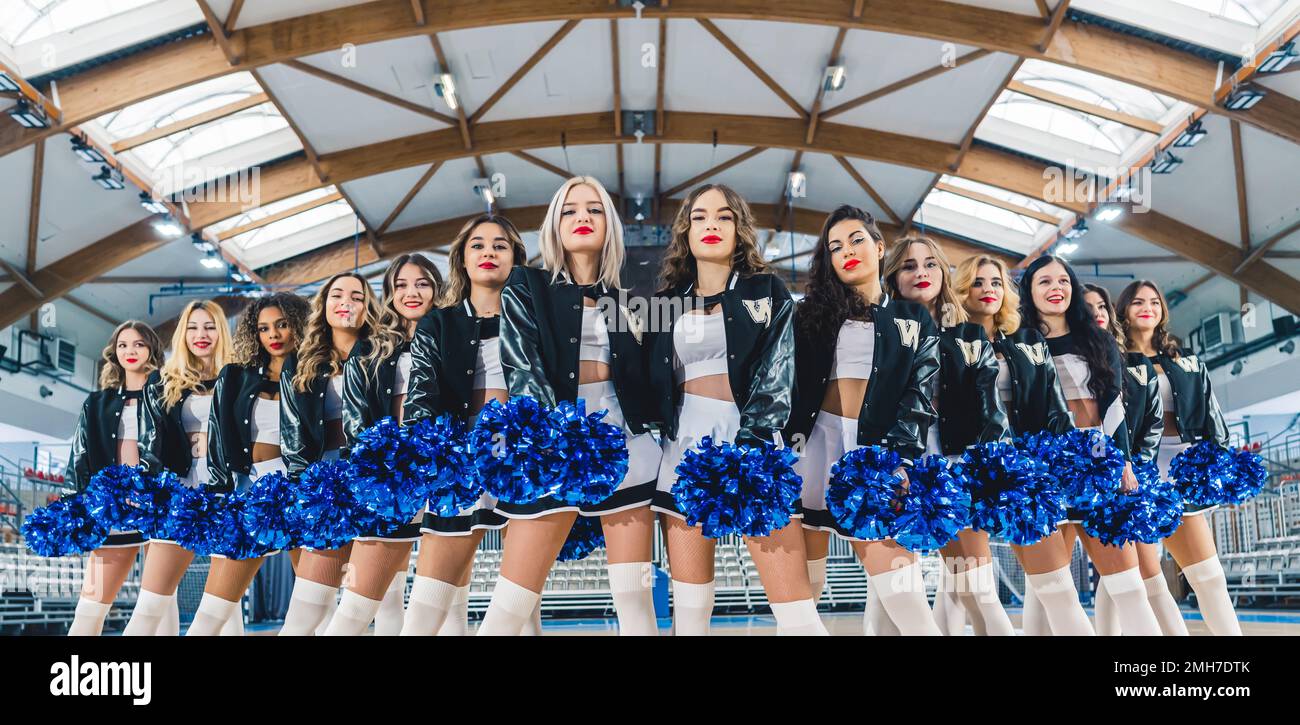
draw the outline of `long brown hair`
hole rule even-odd
[[[153,328],[145,322],[137,320],[128,320],[118,325],[101,354],[102,363],[98,380],[100,389],[111,389],[123,385],[125,378],[125,371],[117,359],[116,347],[120,334],[127,329],[131,329],[141,336],[149,351],[148,372],[160,367],[164,359],[164,354],[161,340]]]
[[[886,252],[881,269],[885,288],[895,299],[902,299],[897,283],[897,274],[901,269],[911,244],[922,244],[928,248],[941,269],[940,292],[931,304],[930,312],[938,324],[944,327],[952,327],[967,321],[969,316],[956,294],[951,279],[951,266],[942,248],[930,237],[913,234],[897,238]]]
[[[160,367],[164,388],[163,399],[165,406],[169,408],[179,403],[186,390],[202,390],[205,373],[214,376],[229,360],[231,353],[231,336],[228,322],[223,310],[216,302],[209,300],[196,300],[188,303],[178,318],[171,342],[172,356]],[[201,308],[213,318],[216,329],[216,340],[213,346],[211,370],[203,370],[202,366],[189,350],[185,340],[187,326],[193,313]]]
[[[1135,351],[1132,338],[1130,337],[1127,310],[1141,288],[1146,287],[1154,291],[1159,299],[1161,307],[1161,318],[1153,332],[1152,345],[1157,352],[1165,354],[1172,358],[1180,358],[1180,341],[1168,329],[1170,315],[1167,300],[1161,289],[1153,280],[1140,279],[1132,282],[1123,289],[1117,299],[1117,309],[1122,336],[1126,349]]]
[[[240,365],[269,365],[270,355],[260,344],[258,330],[258,320],[262,311],[271,308],[279,309],[282,315],[288,323],[294,337],[295,346],[302,342],[307,317],[310,311],[308,302],[298,295],[288,292],[278,292],[267,296],[255,298],[244,310],[236,322],[233,337],[233,362]]]
[[[994,327],[1005,335],[1014,334],[1020,327],[1021,317],[1019,309],[1020,299],[1016,283],[1012,278],[1004,261],[993,256],[977,254],[968,257],[958,264],[952,280],[953,291],[959,299],[964,300],[978,275],[978,270],[985,265],[995,266],[1001,276],[1003,285],[1003,296],[1001,308],[993,317]]]
[[[451,243],[448,260],[448,277],[439,305],[445,307],[459,304],[470,295],[471,285],[465,266],[465,246],[479,225],[490,223],[498,225],[503,231],[512,251],[514,266],[524,266],[527,262],[527,251],[517,229],[509,219],[499,214],[491,213],[483,213],[466,222]]]
[[[436,307],[443,284],[442,275],[432,261],[420,254],[403,254],[394,259],[386,271],[383,279],[382,296],[378,322],[370,337],[370,349],[361,360],[363,374],[368,378],[370,372],[380,361],[388,359],[407,339],[406,321],[395,308],[396,277],[407,263],[417,266],[432,286],[432,307]]]
[[[299,392],[307,392],[314,378],[320,375],[334,376],[341,372],[344,358],[333,346],[332,329],[328,324],[325,308],[331,288],[341,278],[350,277],[361,282],[364,296],[364,312],[361,325],[357,329],[359,338],[368,338],[378,326],[378,305],[372,288],[363,276],[355,272],[344,272],[332,276],[313,296],[304,336],[297,352],[297,366],[293,381],[294,389]]]
[[[732,270],[746,276],[767,272],[769,268],[758,247],[754,216],[747,202],[729,186],[709,183],[699,186],[688,195],[679,208],[674,218],[671,229],[671,238],[661,266],[659,281],[660,288],[668,290],[696,280],[697,276],[696,261],[689,247],[690,215],[695,202],[707,191],[716,190],[723,194],[728,206],[736,214],[736,245],[731,262]]]
[[[1091,292],[1100,296],[1107,310],[1108,322],[1106,330],[1116,341],[1118,345],[1125,346],[1125,333],[1117,318],[1116,309],[1111,300],[1108,290],[1102,286],[1092,283],[1083,283],[1085,292]]]

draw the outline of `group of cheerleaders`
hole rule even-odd
[[[961,634],[1013,635],[1013,627],[999,600],[988,534],[968,528],[942,549],[942,578],[932,611],[915,554],[892,540],[856,540],[827,513],[826,492],[831,466],[845,453],[863,445],[882,445],[900,454],[904,483],[911,462],[933,452],[954,457],[971,445],[1044,430],[1101,429],[1133,461],[1156,457],[1165,477],[1172,457],[1198,440],[1227,441],[1204,364],[1181,353],[1169,331],[1169,309],[1157,284],[1135,280],[1112,307],[1105,289],[1082,285],[1066,261],[1041,255],[1015,280],[997,257],[974,255],[953,269],[935,241],[912,234],[887,245],[870,213],[844,205],[827,217],[812,257],[804,298],[797,304],[763,259],[750,207],[732,188],[709,183],[690,192],[672,222],[656,300],[683,303],[660,330],[635,322],[632,310],[597,305],[618,292],[625,248],[622,225],[609,195],[595,178],[577,177],[558,188],[539,231],[541,268],[527,268],[525,246],[509,219],[489,212],[465,224],[450,246],[448,280],[421,254],[397,257],[384,274],[381,299],[356,272],[331,276],[309,300],[279,292],[252,299],[231,331],[218,304],[194,300],[180,314],[167,359],[158,335],[140,321],[122,323],[104,351],[100,387],[86,402],[74,441],[70,480],[82,488],[96,471],[115,463],[170,470],[187,484],[231,492],[274,470],[293,477],[315,462],[336,458],[365,427],[388,415],[407,422],[449,414],[471,423],[487,403],[527,394],[546,406],[582,399],[627,435],[628,473],[610,497],[598,505],[571,505],[547,496],[526,506],[498,502],[487,494],[454,516],[429,513],[385,535],[363,536],[338,549],[289,551],[296,577],[281,635],[360,635],[373,624],[378,635],[466,635],[473,559],[486,529],[504,529],[501,567],[478,635],[540,634],[539,604],[544,583],[577,517],[600,517],[620,634],[655,635],[652,544],[656,519],[662,528],[672,583],[672,624],[675,635],[707,635],[714,603],[714,540],[688,523],[671,492],[682,456],[706,436],[740,445],[798,441],[802,494],[788,526],[745,539],[781,634],[827,634],[818,612],[832,532],[849,539],[871,582],[863,631],[877,635]],[[1026,573],[1023,632],[1032,635],[1187,635],[1187,629],[1161,572],[1160,544],[1104,545],[1071,519],[1036,544],[1012,547]],[[116,530],[91,556],[70,634],[97,635],[141,547],[146,547],[140,592],[125,635],[178,635],[177,587],[195,555],[175,543]],[[1204,512],[1190,509],[1164,547],[1183,570],[1211,633],[1241,634]],[[240,602],[264,559],[214,558],[188,635],[242,634]],[[1069,565],[1077,538],[1100,575],[1094,628],[1081,604]],[[418,566],[404,607],[410,550],[418,540]],[[1124,488],[1137,486],[1130,464],[1124,465]]]

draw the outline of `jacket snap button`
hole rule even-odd
[[[572,306],[574,310],[580,310],[582,306],[578,304],[576,304]]]
[[[727,317],[727,321],[730,322],[732,322],[734,318],[732,317]]]
[[[733,354],[731,354],[729,355],[730,359],[734,359],[735,357],[735,355]]]
[[[669,363],[669,360],[666,356],[664,359],[664,363],[666,364]]]
[[[474,346],[477,342],[477,340],[470,340],[470,344]]]
[[[248,453],[250,449],[246,448],[244,450],[245,453]]]
[[[244,420],[244,424],[248,424],[250,420],[246,419]]]
[[[386,389],[386,394],[391,394],[391,389]]]
[[[575,377],[575,374],[571,372],[570,374],[569,372],[569,378],[572,379]]]
[[[471,369],[467,369],[466,372],[467,375],[472,375],[474,371]]]
[[[569,341],[571,343],[575,343],[577,342],[577,338],[575,337],[571,337]]]

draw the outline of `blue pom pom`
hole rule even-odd
[[[26,517],[21,529],[27,547],[40,556],[58,557],[78,554],[93,550],[102,545],[109,533],[109,528],[94,518],[82,496],[72,495],[35,510]]]
[[[293,515],[296,499],[291,483],[282,472],[277,471],[259,477],[250,487],[236,493],[242,500],[240,526],[265,552],[294,548],[294,519]]]
[[[502,501],[515,504],[529,504],[554,493],[559,484],[554,458],[548,454],[554,448],[558,434],[547,413],[533,397],[518,395],[505,404],[491,400],[481,411],[476,425],[470,434],[470,448],[473,454],[478,477],[487,492]]]
[[[1240,450],[1232,452],[1233,467],[1233,477],[1225,486],[1224,504],[1241,504],[1254,497],[1261,491],[1268,478],[1267,469],[1261,456],[1252,452],[1244,450]]]
[[[596,549],[604,546],[605,542],[602,525],[599,517],[578,516],[575,521],[557,558],[558,561],[574,561],[583,559]]]
[[[1119,491],[1126,458],[1109,437],[1096,430],[1073,429],[1059,436],[1046,432],[1024,436],[1019,443],[1029,455],[1044,462],[1058,481],[1068,506],[1085,512],[1099,505]]]
[[[210,549],[211,553],[221,555],[231,559],[244,560],[263,556],[269,550],[260,543],[254,533],[245,528],[244,518],[248,512],[248,490],[241,490],[220,499],[210,533],[211,537]]]
[[[179,480],[169,472],[153,475],[147,474],[137,467],[115,465],[105,468],[93,476],[83,494],[92,515],[111,529],[153,532],[164,526],[169,515],[171,495],[180,487]]]
[[[963,470],[971,482],[972,509],[972,526],[1016,545],[1024,546],[1037,542],[1055,531],[1059,522],[1066,517],[1065,500],[1055,477],[1050,474],[1044,462],[1026,455],[1012,444],[1004,442],[990,442],[970,447],[963,456]]]
[[[391,417],[385,417],[359,434],[350,451],[347,480],[354,506],[365,511],[364,518],[384,523],[400,524],[410,521],[425,503],[427,486],[420,463],[429,449],[415,440]]]
[[[957,537],[958,532],[970,526],[971,512],[970,483],[960,465],[951,466],[946,458],[940,455],[930,455],[921,459],[908,474],[909,483],[906,492],[899,497],[900,509],[894,515],[892,525],[893,537],[899,544],[912,551],[930,551],[938,549]]]
[[[430,511],[440,516],[454,516],[460,511],[473,505],[481,496],[483,488],[475,473],[474,458],[471,452],[467,427],[461,419],[445,414],[434,420],[425,418],[408,427],[408,431],[416,457],[415,463],[417,475],[425,482],[425,494]]]
[[[325,550],[338,548],[351,541],[362,532],[375,526],[378,521],[365,518],[366,510],[357,506],[349,484],[349,465],[341,461],[321,461],[309,465],[291,486],[295,502],[291,518],[298,543],[307,548]]]
[[[556,499],[571,504],[597,504],[609,498],[622,482],[628,470],[628,454],[625,435],[621,427],[601,421],[608,411],[600,410],[589,415],[585,413],[585,401],[580,400],[576,403],[561,401],[549,414],[552,426],[558,431],[551,452],[556,458],[556,474],[560,483],[554,495]]]
[[[222,524],[220,517],[221,497],[208,492],[204,487],[191,488],[180,485],[171,495],[168,518],[156,533],[156,538],[167,539],[200,556],[212,554],[212,548]]]
[[[1158,469],[1154,463],[1134,464],[1134,472],[1139,484],[1139,488],[1131,492],[1119,492],[1088,512],[1083,522],[1084,530],[1105,544],[1119,546],[1132,541],[1154,544],[1173,534],[1181,522],[1184,509],[1183,498],[1175,485],[1160,479]]]
[[[901,479],[893,473],[902,463],[901,457],[894,451],[878,446],[868,446],[858,448],[843,455],[832,467],[826,497],[828,510],[843,531],[853,538],[868,540],[881,540],[891,536],[894,530],[894,518],[900,508],[899,500]]]
[[[1229,491],[1236,473],[1232,454],[1215,442],[1206,440],[1195,444],[1175,456],[1170,465],[1169,477],[1178,487],[1187,503],[1198,507],[1218,505],[1231,502]]]
[[[701,525],[703,535],[712,539],[731,534],[745,536],[765,536],[788,525],[803,483],[793,469],[794,453],[788,448],[777,448],[771,444],[756,446],[715,443],[710,436],[704,436],[696,447],[687,451],[676,468],[678,479],[670,490],[689,525]]]

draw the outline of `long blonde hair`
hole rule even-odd
[[[463,226],[454,239],[450,247],[448,261],[448,278],[439,303],[441,308],[460,304],[470,294],[471,284],[465,265],[465,246],[477,228],[481,225],[490,223],[498,225],[502,230],[511,248],[514,267],[521,267],[527,263],[527,251],[518,231],[512,222],[504,216],[494,213],[485,213],[472,218]]]
[[[111,389],[122,385],[125,378],[125,372],[116,355],[116,347],[119,337],[124,330],[131,329],[138,333],[146,344],[150,356],[147,367],[149,373],[156,369],[163,363],[164,355],[161,341],[155,330],[146,323],[138,320],[126,320],[115,329],[101,354],[102,363],[99,376],[99,389]]]
[[[953,276],[952,287],[958,299],[965,299],[981,266],[990,265],[997,267],[1002,279],[1003,287],[1003,296],[1001,308],[993,317],[994,327],[1005,335],[1012,335],[1020,328],[1021,318],[1019,310],[1020,298],[1015,281],[1011,277],[1005,262],[998,258],[986,255],[973,255],[963,260],[958,266]]]
[[[539,243],[542,267],[551,273],[552,281],[557,280],[562,272],[568,274],[565,251],[559,235],[559,228],[563,206],[570,191],[574,186],[585,185],[595,190],[603,206],[606,219],[606,231],[599,272],[599,281],[611,288],[618,288],[620,284],[620,275],[625,255],[622,223],[610,195],[596,178],[588,176],[578,176],[569,179],[557,190],[550,203],[539,233]]]
[[[179,403],[185,392],[202,389],[205,376],[214,377],[230,359],[232,348],[230,329],[224,311],[216,302],[209,300],[195,300],[188,303],[178,318],[171,340],[172,356],[161,366],[161,376],[164,387],[163,402],[168,409]],[[201,309],[211,315],[216,327],[216,337],[211,358],[211,370],[204,370],[200,362],[190,351],[186,342],[186,329],[194,312]]]
[[[745,277],[770,271],[759,248],[755,220],[751,208],[742,196],[729,186],[709,183],[697,187],[684,200],[676,213],[671,229],[671,237],[664,255],[659,276],[659,285],[661,289],[669,290],[697,280],[697,268],[696,261],[690,249],[689,235],[691,224],[691,211],[695,202],[707,191],[716,190],[720,192],[735,215],[735,227],[736,245],[732,257],[732,269]]]
[[[388,359],[407,339],[406,320],[397,311],[394,304],[396,278],[404,265],[411,264],[419,267],[432,286],[432,302],[435,307],[441,294],[443,283],[441,275],[436,266],[425,256],[418,254],[403,254],[394,259],[386,271],[383,280],[383,296],[378,321],[370,337],[370,350],[361,360],[363,374],[368,380],[370,372],[380,361]]]
[[[908,235],[896,239],[891,247],[887,250],[882,266],[882,276],[889,293],[896,298],[901,299],[896,281],[897,274],[901,269],[911,244],[918,243],[927,246],[941,268],[940,292],[933,302],[931,312],[937,322],[944,327],[950,327],[966,322],[969,316],[956,294],[951,279],[951,267],[943,250],[933,239],[922,235]]]
[[[372,288],[363,276],[355,272],[344,272],[332,276],[313,296],[304,336],[297,350],[297,364],[292,387],[299,392],[306,392],[314,378],[320,375],[334,376],[340,373],[345,357],[334,348],[331,328],[328,323],[325,309],[329,293],[335,282],[344,277],[351,277],[361,282],[364,296],[364,312],[362,325],[358,329],[358,336],[362,339],[368,338],[378,326],[378,305]]]

